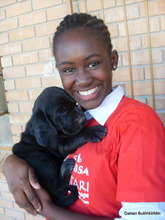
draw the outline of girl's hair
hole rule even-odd
[[[61,34],[72,29],[81,28],[79,27],[88,28],[89,31],[90,30],[94,31],[101,37],[107,48],[110,53],[112,49],[110,34],[107,27],[102,19],[99,19],[95,16],[90,15],[85,13],[73,13],[73,14],[65,16],[63,20],[64,21],[61,21],[55,33],[54,32],[53,43],[53,53],[55,56],[55,45],[58,38]]]

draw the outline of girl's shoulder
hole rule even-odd
[[[124,96],[116,109],[108,119],[107,122],[106,122],[108,126],[116,124],[115,125],[117,126],[118,124],[118,126],[124,123],[125,124],[136,123],[139,125],[142,123],[151,123],[158,124],[163,127],[163,124],[161,120],[157,114],[153,109],[153,108],[146,104],[134,99]]]

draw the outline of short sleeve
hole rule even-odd
[[[127,114],[127,119],[123,121],[123,125],[121,129],[121,133],[120,150],[118,160],[117,190],[117,200],[125,202],[158,202],[165,201],[165,129],[163,125],[158,116],[154,113],[152,109],[148,107],[142,107],[134,109],[132,108]]]

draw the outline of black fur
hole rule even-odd
[[[86,119],[84,113],[80,107],[76,104],[75,100],[62,89],[57,87],[49,87],[42,92],[36,100],[34,104],[32,117],[27,124],[24,132],[22,133],[20,142],[13,146],[13,153],[27,161],[34,169],[37,177],[41,185],[48,191],[56,205],[63,206],[67,206],[72,204],[77,199],[78,195],[77,187],[69,184],[70,176],[75,164],[74,159],[63,160],[68,154],[74,152],[79,147],[88,142],[98,142],[105,136],[106,132],[105,128],[101,126],[85,127]]]

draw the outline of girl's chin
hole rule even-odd
[[[90,100],[86,101],[88,100],[84,101],[85,100],[81,101],[83,100],[77,100],[77,101],[80,105],[81,106],[85,109],[87,110],[96,108],[101,104],[102,100],[96,99],[94,100]]]

